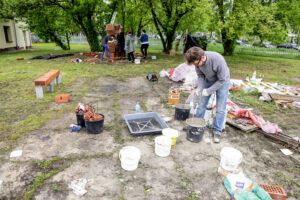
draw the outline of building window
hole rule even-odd
[[[5,40],[6,38],[6,43],[12,43],[12,39],[11,30],[9,26],[3,26],[4,30]]]

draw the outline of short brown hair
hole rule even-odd
[[[193,64],[195,60],[201,60],[201,57],[205,55],[204,50],[199,47],[191,47],[191,48],[187,50],[185,54],[185,58],[188,64]]]

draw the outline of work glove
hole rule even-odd
[[[209,96],[209,95],[206,89],[203,89],[202,92],[202,96]]]

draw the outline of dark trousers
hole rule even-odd
[[[147,50],[149,46],[149,44],[142,44],[141,47],[141,51],[143,55],[143,57],[146,57],[147,55]]]
[[[119,43],[120,55],[121,58],[122,56],[122,52],[124,52],[124,56],[125,56],[125,52],[124,47],[125,49],[125,43]]]
[[[131,53],[128,53],[128,60],[134,62],[134,58],[135,60],[133,52],[129,52]]]

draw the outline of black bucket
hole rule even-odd
[[[102,132],[104,128],[103,123],[104,125],[104,115],[100,114],[98,115],[101,115],[103,118],[101,120],[95,121],[91,121],[85,120],[85,124],[87,132],[93,134],[98,134]]]
[[[206,124],[204,119],[198,118],[191,118],[186,121],[187,125],[187,140],[191,141],[196,143],[201,141],[203,137]]]
[[[77,123],[77,125],[82,126],[80,127],[85,127],[84,113],[76,113]]]
[[[175,107],[175,119],[180,120],[186,120],[189,116],[190,112],[190,108],[189,105],[185,104],[177,104]]]

